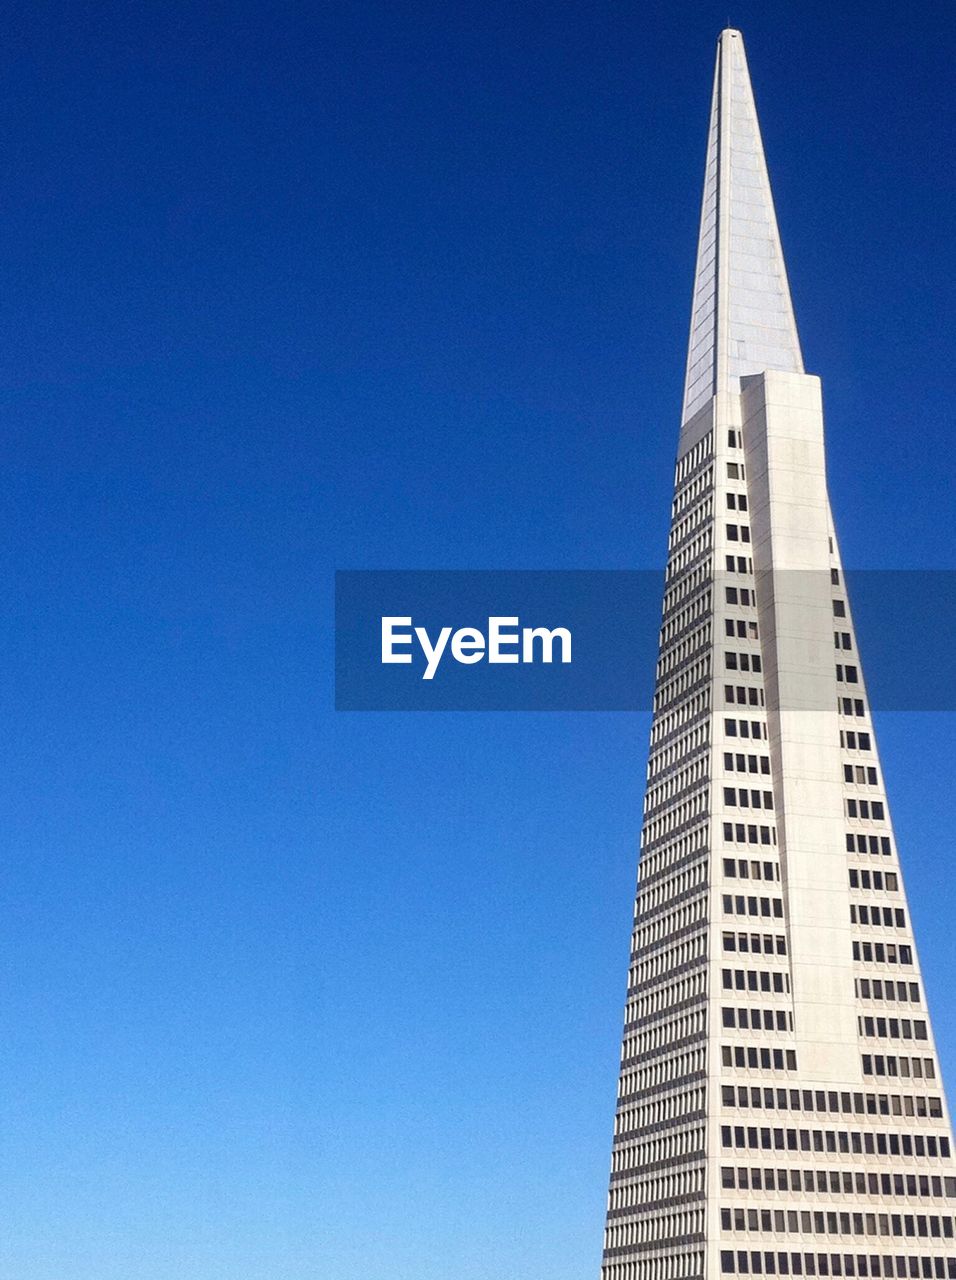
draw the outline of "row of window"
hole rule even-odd
[[[763,1030],[768,1031],[793,1031],[793,1015],[784,1009],[722,1007],[722,1026],[727,1029]]]
[[[870,733],[854,731],[841,731],[840,736],[841,746],[851,750],[869,751],[871,748],[871,738]]]
[[[703,1048],[695,1048],[664,1057],[650,1063],[627,1068],[620,1073],[619,1090],[622,1097],[635,1094],[703,1074],[705,1064],[705,1052]]]
[[[950,1139],[944,1136],[878,1131],[799,1129],[777,1127],[739,1126],[723,1125],[721,1129],[721,1145],[725,1148],[825,1152],[833,1154],[890,1155],[914,1158],[950,1158]]]
[[[699,720],[709,709],[710,703],[709,690],[704,690],[669,710],[666,715],[655,715],[651,733],[651,743],[652,749],[691,722]]]
[[[702,1087],[655,1097],[640,1096],[621,1102],[615,1117],[615,1135],[636,1135],[668,1122],[673,1123],[687,1117],[696,1117],[704,1112],[706,1103],[706,1090]]]
[[[846,716],[857,717],[864,717],[866,713],[864,703],[862,699],[851,698],[847,697],[839,697],[837,701],[837,708],[840,713]]]
[[[669,941],[673,935],[688,930],[697,923],[706,920],[706,899],[699,898],[676,910],[660,915],[649,921],[641,920],[640,928],[634,929],[633,944],[635,950],[641,952],[665,945],[674,945]]]
[[[844,764],[844,780],[849,783],[872,785],[877,785],[877,772],[874,766]]]
[[[885,807],[883,801],[870,801],[863,799],[848,798],[845,802],[847,816],[856,819],[879,821],[885,820]]]
[[[712,529],[709,523],[704,531],[682,546],[680,550],[670,554],[666,570],[665,579],[670,582],[679,577],[690,567],[710,552],[713,542]]]
[[[724,692],[725,704],[732,705],[763,707],[765,702],[764,688],[756,686],[740,686],[724,685]]]
[[[671,1251],[662,1256],[652,1256],[634,1260],[607,1260],[602,1263],[601,1280],[700,1280],[703,1276],[703,1253],[699,1251],[676,1253]]]
[[[648,779],[655,779],[674,767],[683,764],[705,749],[709,742],[709,724],[691,726],[664,747],[651,748],[648,765]]]
[[[729,771],[756,773],[770,775],[770,761],[768,756],[761,755],[726,752],[723,755],[724,768]]]
[[[709,611],[711,599],[712,575],[711,563],[708,561],[686,569],[680,574],[667,576],[664,595],[662,617],[665,625],[670,623],[682,609],[692,608],[698,613]]]
[[[891,842],[888,836],[869,835],[856,832],[846,832],[846,851],[874,855],[891,856]]]
[[[759,654],[746,652],[726,651],[724,655],[725,663],[725,669],[729,670],[758,673],[762,672],[762,662]]]
[[[859,961],[892,964],[913,965],[913,951],[912,946],[903,944],[861,941],[854,940],[852,944],[852,953],[853,959]]]
[[[779,919],[783,919],[783,906],[782,899],[751,896],[735,895],[723,895],[722,902],[724,913],[728,915],[741,915],[771,917]]]
[[[662,622],[659,637],[659,644],[662,651],[670,644],[674,643],[677,638],[690,630],[693,625],[704,619],[709,619],[711,612],[711,591],[705,590],[686,602],[678,601],[681,606],[678,612],[672,609],[666,620]]]
[[[690,789],[694,784],[706,781],[708,775],[707,762],[704,755],[700,754],[688,762],[684,768],[673,770],[648,785],[644,802],[645,815],[659,808],[662,803],[670,802],[682,793]]]
[[[681,1129],[669,1134],[653,1137],[646,1141],[633,1142],[629,1137],[618,1146],[616,1138],[612,1153],[612,1176],[634,1169],[647,1170],[652,1166],[666,1162],[684,1162],[701,1159],[703,1153],[706,1135],[703,1126],[691,1129]]]
[[[852,1092],[847,1091],[773,1088],[769,1085],[722,1085],[722,1101],[725,1106],[774,1110],[813,1112],[848,1115],[917,1116],[942,1118],[942,1104],[939,1096]]]
[[[674,549],[682,545],[704,524],[710,522],[713,514],[713,501],[711,493],[706,493],[701,501],[690,505],[673,521],[668,541],[668,550],[672,560]]]
[[[645,886],[670,873],[677,867],[706,856],[708,831],[706,823],[706,816],[702,815],[697,826],[676,835],[672,831],[656,842],[646,842],[642,833],[642,845],[639,867],[641,884]]]
[[[683,699],[689,691],[707,679],[710,674],[710,653],[689,667],[670,677],[666,683],[659,685],[655,692],[653,705],[655,714]]]
[[[751,1207],[721,1207],[720,1212],[721,1230],[785,1234],[816,1234],[903,1238],[952,1239],[954,1235],[952,1215],[857,1212],[833,1210],[791,1210]]]
[[[627,1253],[647,1245],[658,1246],[665,1240],[702,1238],[704,1227],[704,1211],[702,1207],[681,1212],[670,1212],[661,1216],[650,1217],[643,1214],[635,1220],[625,1221],[618,1219],[609,1219],[605,1232],[605,1256]]]
[[[722,969],[722,985],[724,990],[745,990],[784,994],[790,993],[790,984],[789,973],[785,971]]]
[[[756,606],[756,594],[754,590],[750,588],[740,588],[727,586],[725,589],[725,599],[728,604],[739,605],[747,607]]]
[[[852,923],[862,925],[905,928],[905,911],[901,908],[851,903],[850,911]]]
[[[679,489],[697,468],[712,457],[713,449],[713,433],[708,431],[691,449],[680,458],[676,465],[675,472],[675,489]]]
[[[873,1055],[865,1054],[861,1056],[864,1075],[874,1075],[879,1077],[934,1080],[936,1076],[934,1059],[928,1058],[888,1055]]]
[[[756,740],[766,740],[767,736],[766,725],[759,721],[753,721],[730,719],[724,719],[724,733],[729,737],[752,738]]]
[[[703,932],[651,954],[642,952],[632,954],[632,963],[629,975],[629,987],[632,989],[669,975],[677,968],[686,968],[706,957],[706,937]]]
[[[766,861],[762,862],[754,860],[741,860],[725,858],[722,863],[725,876],[733,878],[779,881],[779,865]]]
[[[753,571],[753,563],[751,558],[742,556],[726,555],[725,559],[726,571],[732,573],[751,574]]]
[[[630,1025],[658,1013],[671,1010],[692,1000],[703,999],[706,991],[706,972],[700,968],[696,973],[682,974],[674,980],[630,993],[626,1008],[626,1023]]]
[[[682,633],[667,645],[662,646],[656,667],[656,676],[658,687],[662,686],[666,676],[691,658],[709,649],[711,641],[711,622],[707,619],[695,629],[687,633]]]
[[[702,1197],[705,1185],[705,1172],[702,1166],[670,1174],[659,1175],[611,1187],[608,1194],[608,1216],[633,1212],[636,1205],[641,1212],[641,1207],[663,1201],[684,1200]]]
[[[919,983],[901,980],[859,978],[854,981],[857,996],[867,999],[920,1003]]]
[[[746,843],[766,845],[776,845],[776,830],[771,826],[726,822],[722,824],[723,840],[733,843]]]
[[[746,525],[739,525],[727,523],[725,527],[727,541],[750,543],[750,528]]]
[[[873,1037],[908,1040],[913,1039],[923,1041],[928,1039],[926,1021],[920,1020],[864,1016],[858,1018],[860,1034],[868,1038]]]
[[[679,804],[675,804],[650,821],[645,821],[642,833],[642,845],[646,846],[655,841],[666,837],[707,812],[707,791],[701,790],[698,794],[690,796]]]
[[[762,791],[753,789],[725,787],[723,791],[723,798],[726,805],[741,807],[773,809],[773,793],[769,790]]]
[[[849,883],[852,888],[883,890],[893,892],[897,891],[899,886],[897,873],[891,872],[871,871],[867,869],[849,868]]]
[[[956,1177],[925,1174],[851,1171],[820,1168],[813,1170],[735,1167],[721,1167],[721,1184],[724,1189],[791,1192],[922,1197],[927,1198],[956,1197]]]
[[[635,905],[637,916],[642,922],[661,907],[674,905],[678,899],[685,898],[693,889],[701,889],[706,886],[707,872],[707,860],[695,861],[686,866],[667,869],[669,873],[658,877],[650,884],[642,883],[639,887]]]
[[[721,1271],[725,1274],[737,1274],[815,1276],[880,1277],[917,1280],[956,1280],[956,1258],[875,1255],[827,1254],[772,1252],[721,1251]]]
[[[852,923],[864,925],[905,928],[905,911],[901,908],[851,903],[850,911]]]
[[[722,1066],[740,1069],[780,1070],[797,1071],[796,1052],[791,1049],[785,1049],[735,1045],[721,1045]]]
[[[723,932],[722,937],[723,951],[728,952],[734,952],[786,956],[787,953],[786,938],[781,935],[769,935]]]
[[[758,637],[758,627],[756,621],[741,619],[725,618],[725,634],[729,637],[737,637],[756,641]]]
[[[636,1064],[640,1058],[662,1051],[666,1052],[676,1047],[679,1042],[690,1040],[706,1033],[706,1016],[701,1009],[676,1018],[670,1021],[653,1024],[637,1032],[626,1032],[622,1048],[622,1066]]]

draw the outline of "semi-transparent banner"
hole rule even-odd
[[[658,701],[676,702],[692,687],[716,684],[717,706],[739,695],[752,704],[754,687],[781,709],[844,710],[844,698],[869,710],[956,711],[956,571],[853,571],[844,575],[803,572],[684,574],[668,582],[663,571],[408,571],[342,571],[336,574],[335,679],[338,710],[645,711],[652,709],[662,624],[666,642],[658,692]],[[701,653],[713,641],[713,661],[701,666]]]

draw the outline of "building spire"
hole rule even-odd
[[[769,369],[803,373],[803,364],[741,33],[728,27],[719,36],[711,111],[682,418],[686,422],[718,392],[739,390],[739,377]]]

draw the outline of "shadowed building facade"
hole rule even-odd
[[[804,371],[742,38],[726,29],[718,42],[660,642],[602,1272],[603,1280],[675,1280],[679,1277],[772,1276],[956,1279],[956,1183],[951,1130],[827,491],[820,380]]]

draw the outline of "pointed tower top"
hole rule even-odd
[[[771,369],[803,373],[803,364],[741,32],[727,27],[719,36],[711,111],[682,418],[685,423],[719,391],[738,391],[740,376]]]

